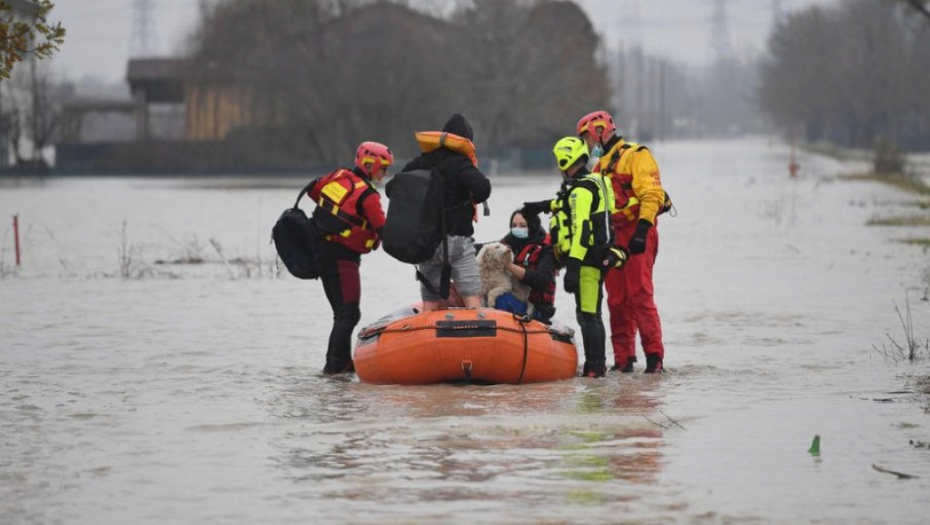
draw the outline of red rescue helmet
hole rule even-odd
[[[376,142],[366,141],[359,145],[356,152],[355,164],[362,172],[371,177],[373,173],[383,167],[390,166],[394,163],[394,157],[391,151],[386,145]]]
[[[604,142],[616,132],[616,127],[612,116],[606,111],[600,110],[591,113],[581,118],[577,124],[577,133],[580,138],[586,131],[600,142]],[[599,133],[596,129],[603,128]]]

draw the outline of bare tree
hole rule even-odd
[[[924,101],[929,75],[926,65],[926,26],[915,27],[901,12],[900,3],[854,0],[829,9],[814,8],[789,17],[769,39],[769,56],[763,63],[758,94],[761,106],[774,122],[787,128],[803,123],[808,140],[826,139],[851,147],[871,148],[879,141],[908,142],[915,146],[930,147],[930,134],[927,129],[929,116]]]
[[[33,162],[44,162],[41,158],[42,151],[52,142],[54,136],[57,132],[61,119],[61,107],[63,102],[72,96],[74,86],[54,79],[48,67],[36,68],[29,86],[29,94],[31,101],[25,116],[25,127],[28,132],[28,136],[33,146]]]
[[[460,10],[452,20],[463,28],[465,52],[461,78],[462,102],[485,133],[478,140],[493,149],[501,146],[535,144],[557,138],[571,130],[579,115],[606,105],[609,86],[604,68],[594,59],[600,40],[584,13],[573,2],[519,2],[515,0],[475,0],[473,6]]]
[[[236,85],[247,93],[251,122],[226,138],[236,151],[302,163],[338,163],[360,140],[379,140],[395,147],[402,156],[415,153],[412,131],[437,128],[455,110],[466,114],[479,129],[478,140],[485,153],[500,144],[526,144],[570,128],[580,113],[606,103],[607,85],[603,70],[594,60],[599,41],[584,13],[573,2],[555,1],[480,0],[460,4],[458,11],[447,19],[437,13],[411,9],[400,2],[349,0],[231,0],[206,13],[193,42],[192,78],[208,92],[218,86]]]

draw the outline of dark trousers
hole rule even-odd
[[[320,243],[319,261],[320,265],[320,276],[325,293],[333,312],[333,326],[330,334],[324,371],[328,373],[338,373],[350,368],[351,356],[352,333],[361,318],[360,307],[360,255],[340,245],[324,241]]]
[[[598,268],[586,266],[582,266],[580,270],[580,277],[579,290],[575,293],[576,307],[576,318],[580,328],[584,349],[586,365],[604,366],[605,360],[606,330],[601,316],[603,293],[604,273]]]

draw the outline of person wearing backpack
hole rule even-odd
[[[658,166],[650,151],[644,146],[627,142],[619,135],[612,116],[605,111],[595,111],[581,118],[577,124],[577,133],[599,160],[594,170],[609,178],[613,186],[617,211],[613,217],[614,232],[619,244],[628,247],[631,257],[623,271],[610,271],[606,279],[607,301],[610,314],[611,336],[615,362],[613,369],[628,373],[634,371],[636,331],[639,332],[646,359],[646,373],[660,373],[663,367],[664,353],[661,324],[654,298],[653,271],[659,244],[657,217],[671,208],[671,202],[662,186]]]
[[[440,244],[431,258],[416,264],[419,274],[421,294],[425,311],[436,310],[443,299],[440,294],[443,268],[448,265],[457,291],[466,307],[480,307],[480,283],[473,238],[474,232],[473,221],[477,218],[476,205],[484,202],[489,198],[491,191],[490,181],[479,169],[473,141],[474,137],[473,129],[465,117],[454,113],[439,132],[423,132],[416,134],[423,153],[409,162],[402,171],[425,170],[434,169],[443,179],[444,222],[446,232],[447,248]],[[444,254],[448,249],[448,261]],[[392,197],[388,188],[388,197]]]
[[[613,191],[609,181],[597,173],[590,173],[586,167],[589,157],[585,143],[577,137],[564,137],[555,144],[553,151],[559,168],[565,180],[556,199],[524,203],[524,209],[531,213],[543,211],[552,213],[550,232],[556,257],[567,268],[563,282],[565,291],[575,295],[576,313],[583,341],[585,360],[582,373],[583,377],[600,378],[606,376],[606,333],[601,314],[604,278],[609,269],[623,266],[627,256],[624,250],[614,245],[613,229],[611,223],[614,201]]]
[[[338,169],[314,181],[308,186],[307,195],[318,204],[311,217],[323,235],[318,254],[319,271],[325,294],[332,308],[334,320],[329,339],[324,374],[335,374],[354,371],[351,355],[351,341],[353,330],[361,318],[360,305],[361,290],[359,268],[362,255],[378,248],[380,232],[386,222],[378,191],[374,183],[380,181],[394,162],[394,157],[388,146],[375,142],[363,142],[357,147],[354,169]]]

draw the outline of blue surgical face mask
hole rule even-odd
[[[511,230],[511,234],[516,238],[523,239],[528,238],[528,228],[513,227]]]
[[[590,151],[591,157],[599,157],[603,156],[604,152],[603,148],[600,144],[596,144]]]

